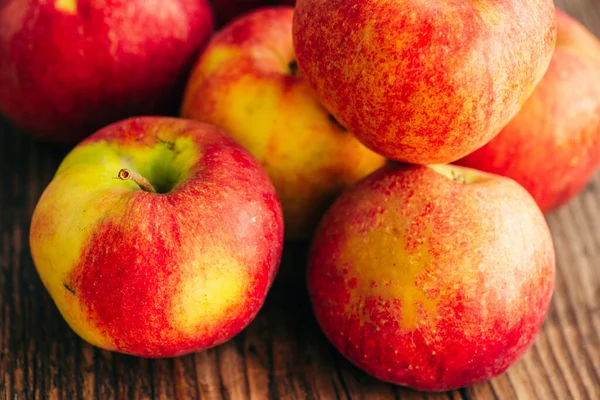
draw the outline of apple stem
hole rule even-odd
[[[118,178],[125,181],[128,180],[132,180],[144,191],[152,193],[156,193],[155,189],[152,185],[146,178],[134,171],[129,169],[121,169],[118,174]]]
[[[453,180],[460,183],[466,183],[466,180],[464,176],[456,173],[455,172],[454,170],[451,170],[451,175]]]

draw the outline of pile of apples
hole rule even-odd
[[[590,180],[600,164],[600,44],[593,35],[547,0],[463,0],[448,2],[413,0],[298,0],[296,6],[271,6],[236,15],[266,2],[186,0],[6,0],[0,3],[0,111],[18,127],[44,141],[79,142],[68,154],[38,202],[31,223],[30,248],[39,275],[67,323],[86,341],[102,348],[143,357],[170,357],[206,349],[231,339],[249,324],[261,307],[278,271],[284,241],[312,240],[307,274],[310,297],[318,322],[328,339],[351,362],[379,379],[421,390],[445,390],[471,385],[499,375],[526,352],[541,327],[552,296],[555,272],[554,246],[543,214],[572,199]],[[222,25],[213,36],[214,20]]]

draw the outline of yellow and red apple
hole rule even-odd
[[[316,232],[309,261],[308,282],[311,301],[321,328],[337,349],[354,364],[379,379],[421,390],[438,391],[459,388],[489,379],[501,373],[524,354],[540,329],[550,302],[554,284],[555,258],[552,239],[543,215],[527,191],[511,179],[451,165],[415,166],[397,164],[384,167],[363,180],[342,195],[327,212]]]
[[[468,0],[444,1],[404,0],[297,0],[294,22],[294,45],[299,69],[320,100],[339,122],[373,150],[392,159],[405,162],[424,164],[452,162],[472,152],[493,138],[519,110],[548,67],[555,43],[556,31],[553,0]]]
[[[168,114],[177,110],[187,75],[201,48],[211,35],[213,27],[213,16],[208,0],[116,0],[106,1],[84,0],[8,0],[0,2],[0,111],[17,126],[42,139],[63,142],[76,142],[107,124],[123,118],[143,114]]]
[[[489,143],[456,163],[507,176],[521,183],[533,196],[542,210],[548,212],[569,201],[588,184],[600,165],[600,42],[580,24],[562,11],[557,10],[557,45],[549,69],[542,80],[516,117]]]
[[[31,224],[30,247],[37,271],[62,315],[75,332],[91,344],[110,350],[145,357],[169,357],[205,349],[228,340],[249,324],[262,305],[277,271],[283,244],[283,219],[279,201],[267,175],[249,153],[216,127],[191,121],[161,117],[143,117],[122,121],[102,129],[75,147],[64,160],[36,206]]]
[[[286,239],[303,239],[311,235],[323,213],[337,195],[356,181],[381,166],[386,160],[367,148],[336,122],[316,99],[305,79],[297,74],[292,42],[293,8],[282,6],[257,10],[241,17],[213,36],[197,63],[188,84],[182,109],[182,116],[217,125],[222,128],[254,155],[266,170],[272,180],[282,202],[286,227]]]

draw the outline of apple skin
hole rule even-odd
[[[176,114],[187,75],[197,55],[213,31],[213,16],[208,0],[108,0],[104,1],[84,0],[4,0],[0,6],[0,111],[18,127],[43,140],[68,143],[74,143],[108,124],[127,117],[139,115]]]
[[[293,36],[299,68],[326,108],[367,146],[390,159],[417,164],[431,164],[452,162],[472,152],[493,138],[519,110],[548,67],[555,43],[556,31],[553,0],[464,0],[449,2],[413,0],[297,0]]]
[[[212,0],[211,2],[218,22],[220,25],[224,25],[231,21],[248,12],[255,9],[266,6],[285,5],[293,6],[295,4],[295,0]]]
[[[340,193],[355,182],[383,165],[386,159],[369,150],[334,120],[317,100],[304,78],[294,75],[288,64],[294,60],[292,40],[293,7],[281,6],[256,10],[241,17],[213,36],[197,63],[188,83],[182,109],[182,116],[216,125],[222,128],[254,155],[270,176],[281,200],[284,212],[286,239],[291,240],[307,239],[312,235],[322,215]]]
[[[283,221],[279,200],[266,174],[248,152],[215,127],[197,122],[163,117],[140,117],[113,124],[95,133],[72,150],[64,160],[36,206],[31,223],[30,246],[35,265],[43,282],[64,318],[74,331],[91,344],[109,350],[137,356],[156,358],[176,356],[205,349],[227,341],[248,325],[261,307],[278,269],[283,243]],[[132,180],[124,181],[117,178],[120,168],[130,168],[148,179],[161,194],[142,191]]]
[[[600,165],[600,42],[580,24],[565,13],[557,9],[557,45],[548,71],[516,117],[489,143],[456,163],[509,177],[517,181],[529,191],[544,212],[549,212],[569,201],[589,183]]]
[[[309,260],[308,283],[311,301],[320,326],[333,345],[354,364],[379,379],[425,391],[442,391],[468,386],[491,378],[501,373],[524,354],[533,341],[542,324],[550,302],[554,285],[555,257],[552,239],[542,213],[526,190],[510,179],[454,166],[435,166],[388,165],[363,180],[341,196],[327,212],[316,233]]]

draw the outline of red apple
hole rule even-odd
[[[316,233],[309,262],[308,281],[311,300],[320,326],[337,349],[353,363],[379,379],[421,390],[438,391],[459,388],[489,379],[501,373],[525,353],[541,326],[552,296],[555,268],[555,258],[552,239],[543,215],[528,192],[511,179],[450,165],[434,166],[388,165],[366,178],[340,197],[328,211]]]
[[[221,128],[253,154],[269,175],[282,202],[287,240],[303,240],[311,237],[322,215],[336,197],[355,182],[383,165],[386,159],[371,151],[338,124],[316,99],[312,91],[295,67],[292,40],[292,28],[293,10],[290,6],[264,7],[246,14],[225,27],[212,37],[195,66],[188,82],[181,113],[183,117],[213,124]]]
[[[549,69],[543,79],[517,116],[488,144],[456,163],[511,177],[523,185],[533,196],[542,210],[548,212],[570,200],[587,185],[600,165],[600,42],[580,24],[562,11],[557,10],[558,33],[557,44]]]
[[[47,0],[5,0],[0,3],[0,105],[0,110],[17,126],[42,139],[65,142],[75,142],[107,124],[126,117],[143,114],[162,114],[175,112],[189,71],[198,53],[213,30],[212,13],[208,0]]]
[[[245,13],[263,6],[271,6],[280,4],[293,6],[295,4],[295,0],[211,0],[215,13],[218,22],[223,25],[235,19]]]
[[[208,348],[230,339],[248,325],[261,307],[277,271],[283,244],[282,210],[274,189],[266,174],[248,152],[214,126],[196,122],[162,117],[146,117],[126,120],[106,127],[79,144],[64,160],[36,206],[31,224],[30,247],[35,265],[45,286],[69,325],[85,340],[104,349],[145,357],[175,356]]]
[[[418,164],[444,163],[454,161],[472,152],[493,138],[519,110],[548,67],[554,46],[556,33],[553,0],[465,0],[443,1],[407,0],[297,0],[294,19],[294,43],[298,66],[320,100],[339,122],[373,150],[391,159]]]

